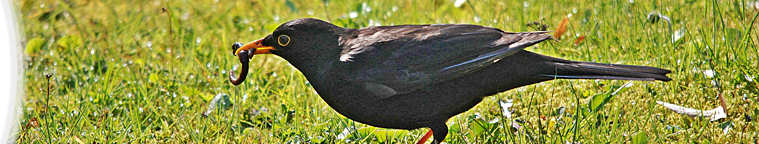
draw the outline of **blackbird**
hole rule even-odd
[[[672,80],[666,76],[669,70],[653,67],[572,61],[541,55],[523,49],[551,38],[545,31],[527,32],[505,32],[495,28],[464,24],[446,24],[379,26],[357,29],[343,28],[318,19],[304,18],[285,22],[265,38],[243,45],[237,42],[233,47],[233,53],[238,56],[243,64],[243,72],[239,80],[231,74],[230,81],[235,84],[242,83],[247,72],[248,59],[255,54],[274,54],[284,59],[304,74],[315,90],[328,105],[339,113],[350,119],[373,126],[386,128],[403,129],[432,128],[419,142],[424,142],[431,133],[434,137],[433,143],[442,142],[447,134],[448,129],[445,123],[449,118],[466,111],[482,101],[485,97],[514,88],[554,79],[597,79],[661,81]]]

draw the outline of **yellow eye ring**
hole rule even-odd
[[[291,40],[290,36],[286,35],[280,35],[279,37],[278,35],[277,41],[280,46],[285,46],[290,45],[288,44],[292,41]]]

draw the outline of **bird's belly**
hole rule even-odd
[[[430,123],[444,121],[451,117],[468,110],[482,100],[481,96],[473,95],[468,91],[443,90],[443,87],[435,87],[437,88],[426,89],[400,95],[384,98],[376,98],[372,97],[367,93],[354,91],[347,93],[330,93],[333,95],[320,95],[329,105],[339,113],[355,121],[377,127],[401,129],[414,129],[429,126]]]
[[[413,129],[423,127],[421,124],[417,124],[419,120],[414,118],[411,108],[402,102],[395,101],[390,102],[374,99],[364,98],[359,94],[355,94],[342,96],[340,97],[360,97],[358,98],[353,98],[338,100],[329,100],[323,96],[322,97],[330,107],[342,115],[352,120],[373,126],[385,128],[406,129]]]

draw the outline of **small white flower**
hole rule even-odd
[[[712,70],[707,70],[703,71],[703,74],[708,78],[713,78],[715,74],[716,73]]]
[[[500,118],[497,117],[489,121],[487,122],[491,124],[498,123],[500,120]]]
[[[358,13],[356,12],[350,12],[349,14],[349,18],[354,18],[358,17]]]
[[[502,111],[502,115],[508,118],[511,118],[512,114],[509,108],[513,106],[513,100],[508,99],[506,100],[499,100],[499,106],[501,107]]]
[[[338,140],[342,140],[346,138],[350,133],[350,129],[348,128],[344,128],[344,129],[337,137]]]
[[[745,74],[744,73],[744,78],[749,82],[753,82],[753,78],[755,77]]]
[[[466,1],[467,0],[457,0],[454,2],[454,6],[457,7],[457,8],[462,6]]]
[[[368,5],[365,1],[363,4],[362,2],[362,7],[364,8],[364,12],[371,12],[371,7],[369,6]]]
[[[675,31],[675,33],[674,33],[672,41],[675,42],[679,40],[683,37],[684,37],[686,29],[685,31],[685,29],[682,29]]]

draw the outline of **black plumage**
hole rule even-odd
[[[254,54],[270,53],[282,57],[303,73],[323,100],[331,107],[341,114],[353,120],[373,126],[400,129],[414,129],[428,127],[434,132],[434,142],[442,142],[447,132],[446,121],[451,117],[468,110],[480,102],[485,97],[514,88],[554,79],[607,79],[630,80],[653,80],[670,81],[666,74],[671,71],[654,67],[610,64],[571,61],[540,55],[523,49],[551,38],[546,32],[523,32],[519,33],[505,32],[495,28],[461,24],[379,26],[360,29],[345,29],[318,19],[305,18],[293,20],[280,25],[273,33],[260,40],[241,46],[237,44],[235,54],[241,53],[240,57],[248,58]]]

